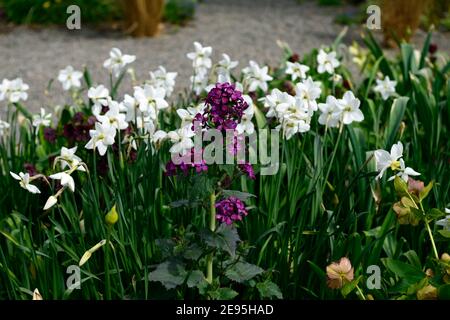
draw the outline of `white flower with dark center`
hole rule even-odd
[[[340,63],[338,59],[337,61],[336,55],[337,55],[335,51],[332,51],[328,53],[321,49],[317,57],[318,69],[317,68],[318,73],[322,73],[326,72],[330,74],[334,73],[335,68],[339,67]]]
[[[297,83],[295,88],[296,96],[300,98],[310,111],[311,112],[317,111],[318,108],[316,100],[320,97],[322,91],[321,88],[321,81],[314,81],[310,76],[306,79],[299,83]]]
[[[135,55],[122,54],[121,50],[117,48],[112,48],[109,54],[111,56],[104,62],[103,66],[111,72],[116,78],[120,76],[121,72],[124,70],[125,66],[135,61],[136,57]]]
[[[360,100],[354,96],[353,92],[347,91],[344,95],[342,99],[337,99],[337,105],[338,107],[336,113],[335,111],[335,116],[340,118],[343,124],[347,125],[353,122],[360,122],[364,120],[364,116],[361,110],[359,109],[360,105]]]
[[[128,127],[128,123],[127,123],[125,114],[121,113],[120,106],[118,102],[113,100],[109,98],[108,101],[108,106],[109,110],[103,115],[98,115],[96,116],[97,120],[103,123],[107,123],[109,124],[118,130],[123,130],[127,128]]]
[[[249,93],[255,91],[259,88],[264,91],[267,91],[268,87],[267,82],[274,79],[268,74],[268,66],[261,67],[254,61],[249,61],[249,66],[243,69],[242,71],[244,75],[244,83],[247,85]]]
[[[134,87],[134,96],[139,105],[140,112],[144,112],[145,116],[149,116],[153,119],[156,119],[159,110],[167,108],[169,106],[165,98],[165,89],[160,87],[155,89],[153,86],[147,84],[143,87]]]
[[[32,125],[38,129],[41,126],[47,127],[51,125],[52,113],[46,114],[44,107],[40,109],[40,114],[33,115],[33,118]]]
[[[100,155],[102,156],[107,152],[107,147],[114,144],[117,130],[107,122],[103,123],[97,122],[95,124],[95,129],[89,131],[91,138],[85,146],[86,149],[93,149],[97,148]]]
[[[20,172],[18,175],[12,172],[10,172],[10,175],[15,179],[19,181],[20,181],[19,184],[23,189],[25,189],[31,193],[36,194],[41,193],[39,189],[34,185],[30,184],[31,181],[29,173],[26,173]]]
[[[101,111],[103,106],[108,106],[109,91],[104,85],[100,85],[96,87],[91,87],[88,91],[88,98],[93,102],[92,111],[94,115],[98,115]]]
[[[81,87],[81,83],[80,79],[83,77],[83,73],[79,71],[74,70],[74,68],[70,65],[66,67],[66,68],[59,71],[58,80],[62,85],[64,90],[69,90],[72,88],[79,88]]]
[[[167,72],[165,68],[163,66],[159,66],[159,67],[160,68],[155,71],[149,73],[150,75],[150,79],[149,84],[154,87],[156,88],[160,87],[165,89],[166,98],[167,97],[168,97],[172,94],[175,84],[175,79],[177,76],[177,72]]]
[[[16,103],[21,100],[26,101],[28,97],[27,91],[30,87],[26,84],[25,84],[21,78],[17,78],[13,80],[4,79],[0,85],[0,101],[7,100],[11,103]]]
[[[383,100],[387,100],[388,98],[396,94],[395,87],[397,83],[396,81],[390,80],[389,76],[386,76],[383,80],[377,79],[376,81],[377,85],[374,87],[374,91],[380,93],[382,97]]]
[[[300,64],[301,63],[295,62],[293,63],[288,61],[286,63],[287,67],[285,73],[291,75],[291,77],[292,81],[296,81],[298,79],[306,79],[306,74],[310,69],[308,66]]]

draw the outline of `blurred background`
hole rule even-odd
[[[381,30],[374,30],[374,35],[395,53],[396,43],[403,39],[422,44],[427,29],[434,28],[433,42],[442,51],[450,51],[450,0],[382,0],[378,1],[334,0],[170,0],[0,0],[0,79],[20,77],[30,85],[28,105],[34,112],[40,108],[62,103],[60,95],[52,95],[51,91],[59,92],[60,88],[52,88],[49,94],[46,90],[51,79],[56,77],[59,70],[70,64],[76,69],[89,68],[93,75],[94,82],[107,84],[108,76],[102,65],[112,47],[118,47],[125,53],[138,56],[134,65],[138,79],[148,78],[148,72],[162,65],[169,71],[178,71],[177,89],[187,87],[192,70],[190,61],[185,56],[187,52],[192,51],[192,44],[195,40],[213,48],[216,60],[223,53],[229,54],[233,60],[239,60],[241,69],[252,59],[260,63],[273,65],[278,63],[282,52],[276,40],[286,41],[295,53],[301,55],[316,47],[331,44],[343,28],[349,27],[343,43],[350,44],[359,39],[368,19],[367,6],[375,4],[381,7]],[[65,24],[70,15],[66,11],[69,5],[78,5],[81,11],[81,30],[69,30]]]

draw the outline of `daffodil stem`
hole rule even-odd
[[[361,289],[360,289],[358,285],[356,285],[356,288],[359,294],[362,299],[362,300],[366,300],[366,298],[364,294]]]
[[[110,281],[109,262],[110,240],[112,228],[112,226],[108,226],[107,233],[107,237],[105,247],[105,267],[104,265],[105,271],[105,299],[107,300],[111,300],[111,288]]]
[[[341,139],[342,134],[344,126],[344,125],[342,122],[340,127],[336,143],[335,144],[331,159],[329,166],[326,173],[322,189],[322,195],[324,193],[328,178],[332,168],[335,156],[336,155],[338,146]]]
[[[214,232],[216,228],[216,210],[215,206],[216,198],[216,194],[213,192],[210,197],[210,222],[209,226],[211,231]],[[208,283],[212,284],[213,280],[213,253],[212,253],[208,256],[207,265],[207,275],[206,280],[207,278]]]
[[[436,259],[439,260],[439,256],[434,239],[429,223],[426,218],[424,219],[425,223],[430,239]]]

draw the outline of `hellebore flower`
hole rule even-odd
[[[326,267],[327,278],[327,286],[333,289],[338,289],[343,287],[347,283],[351,282],[354,277],[354,270],[349,259],[343,256],[338,262],[334,262],[330,264],[330,265]]]

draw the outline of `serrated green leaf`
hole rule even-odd
[[[184,283],[187,273],[185,269],[184,264],[177,260],[169,260],[158,265],[156,269],[149,273],[149,281],[160,282],[167,290],[172,289]]]
[[[221,224],[214,233],[208,229],[201,230],[201,237],[205,243],[209,246],[229,253],[234,258],[237,244],[240,240],[239,236],[235,227],[226,225],[225,224]]]
[[[257,288],[262,299],[263,298],[270,298],[275,297],[278,299],[283,299],[283,297],[280,288],[276,284],[269,280],[265,280],[264,282],[261,282],[256,285]]]
[[[212,300],[230,300],[236,297],[238,294],[237,292],[230,288],[219,288],[216,290],[208,292]]]
[[[206,283],[206,280],[202,271],[198,270],[193,270],[189,275],[186,283],[189,288],[198,287],[204,284],[205,281]]]
[[[260,274],[264,272],[265,271],[261,268],[255,265],[246,262],[240,261],[231,266],[230,268],[226,270],[225,274],[229,279],[239,283],[242,283],[251,279]]]

